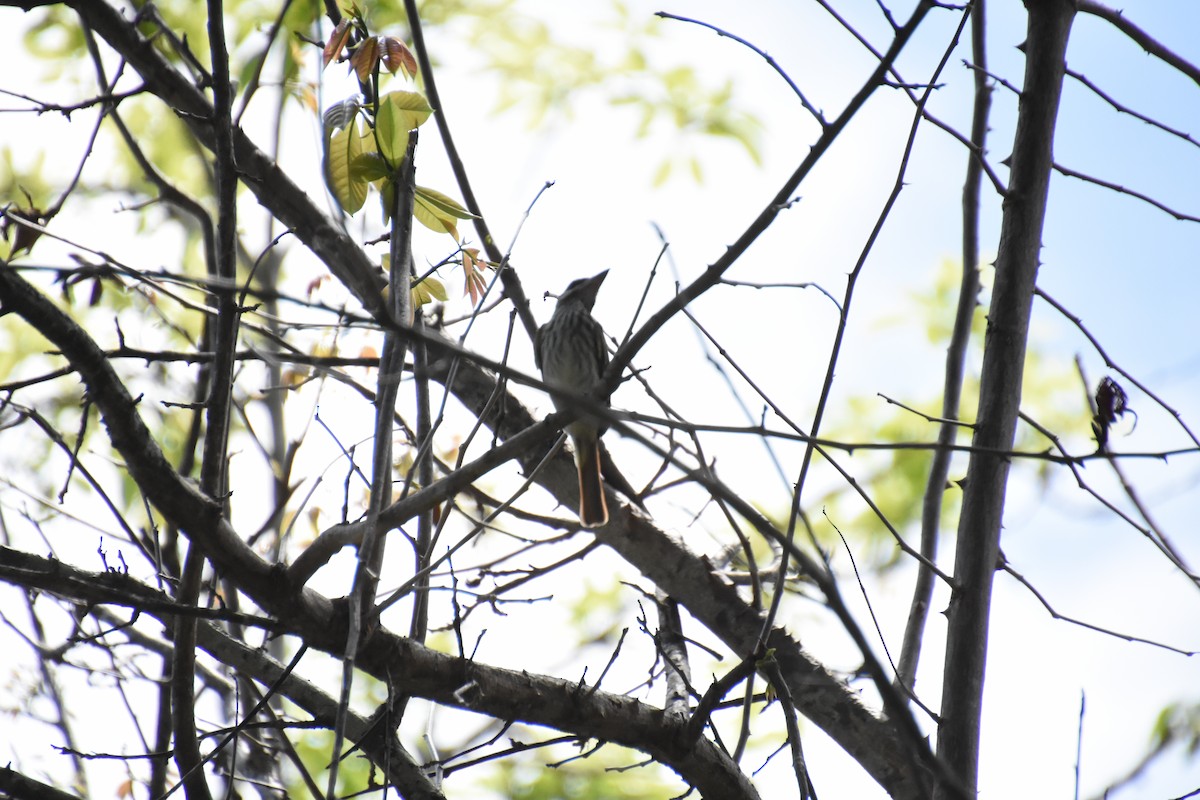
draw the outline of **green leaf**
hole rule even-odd
[[[396,165],[402,158],[407,148],[409,131],[419,127],[433,112],[425,97],[421,93],[397,91],[381,96],[375,130],[380,151],[390,164]]]
[[[391,220],[391,211],[396,201],[395,194],[395,182],[390,179],[385,179],[379,182],[378,187],[381,195],[382,221],[384,225],[388,225]]]
[[[385,105],[395,110],[403,121],[405,130],[415,129],[423,124],[429,117],[433,111],[425,96],[421,92],[397,91],[385,94],[381,99],[381,113]]]
[[[432,208],[436,208],[439,213],[455,219],[472,219],[476,217],[450,197],[435,190],[426,187],[416,186],[416,196]]]
[[[364,180],[370,183],[386,177],[389,173],[387,165],[379,153],[372,151],[370,152],[363,152],[354,157],[350,165],[352,179]],[[366,137],[362,140],[364,144],[370,139]]]
[[[652,185],[658,187],[666,183],[672,172],[674,164],[668,159],[664,159],[655,172],[652,179]]]
[[[443,282],[429,275],[412,286],[412,300],[414,308],[419,308],[435,300],[448,302],[448,294]]]
[[[459,238],[456,226],[456,219],[469,219],[474,217],[459,204],[447,196],[434,190],[418,186],[415,190],[414,217],[422,224],[434,231],[450,233],[457,241]]]
[[[344,211],[350,214],[357,212],[363,205],[366,199],[369,182],[350,167],[362,152],[361,134],[357,124],[352,123],[327,139],[325,167],[327,185]]]

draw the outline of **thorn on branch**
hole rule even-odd
[[[944,87],[945,83],[937,83],[931,84],[902,82],[886,79],[882,81],[882,85],[892,88],[908,91],[918,91],[937,90]]]

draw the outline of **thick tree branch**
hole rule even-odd
[[[0,796],[14,800],[81,800],[77,796],[40,782],[26,776],[8,767],[0,767]]]
[[[1029,14],[1025,78],[1013,149],[1010,186],[1006,197],[981,376],[980,394],[973,444],[983,448],[1009,449],[1013,444],[1020,403],[1025,354],[1053,161],[1052,145],[1065,68],[1065,51],[1075,11],[1075,0],[1033,0],[1027,4]],[[953,593],[948,613],[948,632],[938,746],[938,754],[968,790],[976,792],[984,678],[993,577],[999,565],[999,547],[1009,463],[1006,457],[973,452],[966,479],[957,539]],[[936,797],[957,797],[957,788],[941,782]]]
[[[658,709],[626,696],[608,693],[576,682],[488,666],[435,651],[383,629],[377,629],[359,652],[359,665],[371,675],[395,685],[409,694],[508,721],[522,721],[566,731],[585,739],[599,739],[644,751],[673,769],[705,797],[752,800],[759,795],[735,763],[709,740],[686,741],[685,728]],[[90,599],[88,587],[111,579],[50,560],[0,546],[0,573],[12,584],[36,586],[66,599],[82,602]],[[248,671],[255,679],[270,684],[278,679],[284,668],[261,653],[233,640],[214,626],[198,625],[198,643],[230,666]],[[332,725],[338,702],[293,675],[281,684],[281,691],[323,723]],[[298,631],[310,647],[334,654],[340,653],[345,643],[345,625],[323,624]],[[108,602],[139,608],[140,600],[133,591],[128,596],[110,595]],[[351,714],[346,731],[353,738],[369,738]],[[418,782],[415,766],[410,763],[406,780]],[[173,615],[171,611],[156,610],[154,615],[168,621]],[[375,752],[397,754],[394,743]],[[435,797],[426,789],[416,797]],[[152,596],[154,592],[146,587],[142,591]]]
[[[345,651],[345,605],[338,613],[327,599],[305,588],[293,589],[278,569],[268,566],[240,539],[220,513],[220,507],[179,476],[169,465],[137,412],[137,407],[100,349],[77,324],[8,266],[0,263],[0,311],[19,314],[55,344],[78,371],[103,419],[111,440],[140,489],[169,521],[183,530],[225,576],[311,646],[336,655]],[[665,728],[661,712],[626,698],[593,693],[581,704],[571,699],[582,694],[577,685],[563,681],[540,682],[523,673],[494,673],[481,666],[434,653],[380,630],[360,647],[358,665],[382,680],[399,680],[405,692],[508,719],[518,719],[568,730],[586,738],[597,738],[625,744],[660,758],[705,794],[716,797],[756,797],[741,771],[707,740],[692,749],[671,745],[673,728]],[[824,675],[824,681],[856,704],[863,724],[875,719],[842,686],[818,668],[808,679]],[[485,695],[470,702],[458,696],[473,684],[481,687]],[[510,406],[503,417],[517,417]],[[729,585],[730,598],[737,600],[736,590]],[[413,659],[406,667],[400,660]]]
[[[204,495],[170,465],[138,412],[138,401],[130,395],[103,352],[77,323],[25,280],[10,266],[0,261],[0,313],[17,313],[57,347],[79,374],[103,420],[112,445],[124,459],[125,467],[145,497],[173,524],[201,545],[204,554],[223,574],[231,578],[263,608],[283,619],[300,618],[315,620],[329,615],[329,602],[312,591],[295,594],[280,578],[280,571],[271,566],[246,545],[221,514],[220,505]]]
[[[198,626],[197,640],[200,647],[235,671],[239,676],[248,677],[268,686],[278,685],[278,693],[309,713],[315,721],[333,730],[338,719],[340,703],[312,683],[294,673],[285,675],[285,666],[259,649],[251,647],[210,624]],[[346,736],[360,747],[385,774],[389,783],[407,800],[444,800],[444,796],[396,737],[395,727],[378,718],[369,719],[349,710],[344,718]]]

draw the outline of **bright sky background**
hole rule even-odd
[[[555,180],[522,229],[513,256],[539,319],[550,315],[541,293],[561,290],[571,278],[611,268],[596,311],[612,334],[625,330],[660,245],[651,223],[662,226],[682,280],[690,281],[732,243],[806,154],[815,130],[786,85],[753,52],[696,26],[665,21],[651,56],[660,66],[692,65],[715,85],[732,78],[737,104],[763,121],[763,165],[757,166],[735,145],[682,136],[665,125],[634,141],[635,118],[584,92],[548,129],[531,130],[521,111],[492,116],[492,81],[446,31],[430,32],[446,112],[491,227],[503,248],[541,185]],[[1083,797],[1097,791],[1134,764],[1164,703],[1195,701],[1200,678],[1195,660],[1053,622],[1026,590],[1004,575],[997,578],[985,711],[981,798],[1071,796],[1081,692],[1086,692],[1082,770]],[[1038,285],[1080,317],[1116,360],[1200,429],[1200,344],[1195,313],[1200,224],[1180,221],[1133,198],[1055,175]],[[926,124],[919,135],[902,196],[862,274],[829,423],[852,427],[848,398],[884,395],[921,405],[941,386],[942,345],[930,346],[909,297],[930,287],[942,261],[959,259],[960,190],[967,154],[945,134]],[[1009,559],[1063,614],[1186,649],[1200,648],[1196,588],[1176,575],[1136,532],[1114,521],[1062,475],[1039,488],[1027,469],[1011,491],[1003,547]],[[911,117],[911,103],[895,91],[881,89],[798,193],[801,198],[735,267],[732,277],[756,281],[815,281],[837,298],[894,180]],[[696,304],[697,314],[805,426],[810,422],[837,316],[829,300],[814,290],[766,293],[745,289]],[[1055,152],[1061,164],[1150,195],[1185,214],[1200,215],[1200,149],[1117,112],[1068,78]],[[768,51],[829,118],[836,115],[873,66],[862,50],[814,4],[786,2],[652,4],[635,0],[628,5],[634,16],[665,9],[723,27]],[[1073,32],[1068,62],[1116,99],[1171,126],[1200,137],[1200,89],[1099,20],[1081,14]],[[732,408],[712,371],[703,367],[692,331],[679,319],[637,359],[690,417],[725,422]],[[1194,564],[1200,561],[1195,522],[1200,506],[1197,459],[1191,456],[1125,466],[1162,526]],[[517,8],[550,24],[556,35],[606,52],[620,48],[604,5],[527,1]],[[1193,63],[1200,63],[1200,4],[1145,0],[1126,10],[1131,19]],[[805,746],[821,797],[875,797],[883,795],[809,724]],[[1035,303],[1036,347],[1067,371],[1078,353],[1094,385],[1104,363],[1073,326],[1039,300]],[[1024,10],[1015,2],[992,2],[989,14],[991,71],[1020,86]],[[1167,414],[1123,380],[1139,419],[1135,432],[1114,442],[1117,450],[1156,451],[1186,444]],[[966,132],[970,113],[969,45],[965,36],[929,106],[933,114]],[[0,143],[26,158],[49,141],[74,154],[79,132],[48,116],[35,119],[7,116]],[[766,507],[784,507],[788,491],[761,457],[730,448],[724,474]],[[959,17],[943,10],[935,13],[898,65],[909,82],[927,81]],[[1179,796],[1200,787],[1200,765],[1175,757],[1118,798]],[[322,191],[313,159],[320,130],[295,115],[280,163],[315,193]],[[894,649],[907,611],[910,570],[872,585],[872,604]],[[1003,178],[1017,105],[1007,89],[996,87],[988,157]],[[113,243],[106,232],[120,218],[78,221],[71,234],[149,267],[145,237]],[[707,175],[699,186],[682,175],[656,189],[649,179],[665,154],[695,148]],[[837,5],[879,48],[886,45],[886,27],[874,3],[852,0]],[[456,195],[428,128],[418,180]],[[32,71],[7,70],[0,87],[66,101]],[[788,765],[777,759],[759,779],[764,798],[793,796]],[[983,260],[991,261],[998,242],[999,202],[987,194]],[[596,558],[586,578],[594,584],[631,577],[614,558]],[[928,647],[918,688],[929,692],[940,682],[940,646]],[[653,309],[672,292],[670,270],[663,266],[648,307]],[[1109,472],[1093,463],[1085,476],[1117,498]],[[472,341],[487,350],[507,322],[498,318]],[[679,528],[698,551],[715,548],[712,536]],[[1087,419],[1082,417],[1069,442],[1079,452],[1087,447]],[[8,41],[23,17],[8,9],[0,17]],[[330,70],[324,103],[335,102],[344,90]],[[615,441],[622,463],[640,463],[634,447]],[[518,634],[491,620],[493,643]],[[300,262],[295,266],[297,287],[318,271]],[[518,338],[516,361],[533,368],[527,345]],[[819,656],[825,631],[803,631]],[[54,157],[57,169],[72,169],[72,155]],[[929,626],[935,640],[943,633],[936,613]],[[638,399],[621,391],[615,404],[633,405]],[[878,398],[870,414],[890,413]],[[857,440],[873,436],[867,418]]]
[[[735,147],[710,145],[705,185],[679,180],[652,192],[645,177],[677,142],[672,133],[627,145],[628,122],[596,105],[549,135],[500,140],[497,127],[469,125],[473,84],[442,77],[443,96],[469,166],[498,170],[500,179],[480,184],[494,231],[506,212],[514,221],[545,178],[558,182],[538,205],[515,250],[527,287],[555,289],[577,274],[613,267],[597,308],[611,330],[628,318],[658,245],[649,220],[665,229],[685,281],[714,260],[761,208],[806,152],[813,130],[787,88],[754,54],[703,29],[665,22],[661,62],[697,64],[716,79],[735,77],[737,101],[765,121],[764,166],[756,169]],[[1131,766],[1164,703],[1194,700],[1199,673],[1194,660],[1084,631],[1052,620],[1025,589],[999,576],[990,651],[982,771],[983,797],[1066,797],[1072,790],[1081,691],[1088,695],[1083,737],[1082,792],[1087,797]],[[1200,411],[1200,348],[1194,307],[1200,225],[1179,221],[1132,198],[1056,175],[1053,179],[1039,286],[1081,317],[1109,354],[1192,422]],[[1169,569],[1139,535],[1107,516],[1061,475],[1044,496],[1028,483],[1012,491],[1003,546],[1009,558],[1065,614],[1188,649],[1197,647],[1195,588]],[[839,378],[844,395],[926,398],[941,366],[941,352],[922,342],[921,323],[884,329],[865,321],[902,312],[901,299],[929,284],[941,259],[959,259],[960,190],[966,154],[943,133],[927,125],[919,136],[904,192],[864,273],[855,302],[859,322],[842,357]],[[799,192],[802,198],[734,269],[735,277],[757,280],[816,280],[840,299],[845,281],[894,177],[912,108],[894,92],[881,91]],[[1068,78],[1055,149],[1061,164],[1149,194],[1183,213],[1200,214],[1200,152],[1115,110]],[[833,116],[871,68],[848,38],[808,3],[632,5],[647,12],[662,8],[716,24],[768,51],[828,115]],[[1198,88],[1099,20],[1081,14],[1072,36],[1068,63],[1125,105],[1193,135],[1200,130]],[[835,318],[828,301],[811,292],[772,299],[747,291],[739,308],[700,306],[706,322],[728,313],[745,323],[744,341],[731,324],[722,328],[722,343],[742,359],[765,328],[779,330],[778,346],[798,367],[764,376],[809,413]],[[1200,508],[1195,457],[1126,465],[1143,495],[1156,502],[1158,521],[1194,561],[1200,556],[1193,523]],[[1128,9],[1130,18],[1195,64],[1200,6],[1150,1]],[[1094,385],[1105,365],[1074,327],[1038,300],[1034,310],[1038,346],[1068,369],[1078,353]],[[1015,3],[990,5],[991,71],[1020,86],[1025,12]],[[968,130],[970,82],[965,42],[950,60],[930,110],[962,131]],[[1183,442],[1167,414],[1133,390],[1138,428],[1118,449],[1153,451]],[[934,15],[900,64],[906,80],[926,81],[948,38],[950,14]],[[1174,797],[1200,787],[1200,765],[1174,762],[1118,797]],[[1003,178],[1015,117],[1015,99],[999,86],[994,97],[988,157]],[[899,632],[907,605],[907,580],[897,580],[872,599],[888,630]],[[823,751],[811,756],[822,796],[871,797],[871,785],[830,792],[845,772]],[[715,381],[690,360],[646,357],[658,374],[675,366],[682,386]],[[883,28],[873,3],[838,4],[881,47]],[[988,194],[982,240],[985,262],[995,256],[1000,203]],[[925,688],[940,678],[940,651],[926,652]],[[1096,487],[1113,491],[1111,477],[1095,464],[1086,473]],[[593,25],[556,19],[570,35],[589,36]],[[719,390],[691,394],[702,417]],[[660,350],[689,346],[684,331]],[[768,470],[752,461],[737,463],[737,470]],[[554,3],[527,6],[552,15]],[[768,475],[759,486],[782,493]],[[1086,419],[1074,439],[1083,448]],[[614,278],[629,281],[613,292]]]

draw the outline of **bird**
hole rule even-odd
[[[559,297],[551,319],[538,329],[534,342],[535,363],[547,384],[587,396],[606,407],[609,403],[608,392],[599,384],[609,361],[604,332],[600,324],[591,314],[600,287],[609,271],[605,270],[592,277],[573,280]],[[609,517],[601,471],[600,438],[607,426],[601,418],[583,413],[563,428],[572,441],[579,480],[579,518],[582,525],[590,529],[607,525]],[[559,412],[578,410],[569,398],[555,395],[551,399]]]

